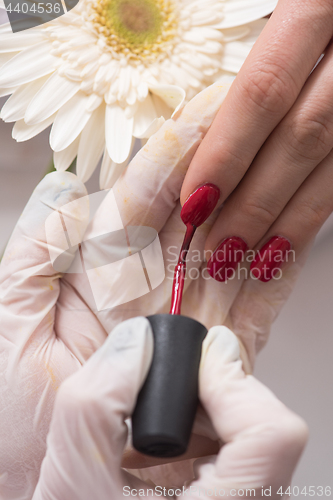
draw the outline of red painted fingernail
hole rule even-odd
[[[291,248],[291,244],[287,239],[280,236],[274,236],[258,251],[250,267],[252,276],[257,279],[263,282],[269,282],[278,272],[283,263],[286,259],[287,255]]]
[[[181,211],[181,218],[184,224],[191,224],[197,227],[204,223],[205,221],[211,214],[215,208],[220,196],[220,191],[218,187],[213,184],[205,184],[192,193],[188,198],[184,204]]]
[[[244,255],[248,248],[246,243],[241,237],[229,237],[222,241],[209,260],[207,264],[207,270],[211,277],[220,282],[227,281],[233,274],[239,262],[243,259]]]

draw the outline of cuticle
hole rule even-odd
[[[291,240],[287,237],[282,234],[273,234],[273,235],[267,238],[266,240],[260,247],[257,251],[261,251],[259,250],[265,245],[273,238],[277,237],[282,238],[290,243],[290,247],[289,251],[293,249],[293,245]]]
[[[190,197],[199,189],[204,186],[208,184],[214,185],[217,189],[218,188],[220,193],[218,201],[214,210],[217,208],[219,203],[221,199],[222,194],[220,188],[215,184],[211,182],[206,182],[202,183],[193,190],[191,194],[187,197],[182,207],[186,204]]]

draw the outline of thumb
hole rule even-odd
[[[220,451],[214,463],[207,463],[198,467],[199,478],[192,487],[223,489],[227,495],[231,494],[235,498],[241,498],[241,493],[234,495],[231,489],[254,489],[254,496],[261,496],[261,487],[271,488],[271,497],[280,498],[277,492],[281,485],[284,490],[290,483],[292,475],[307,440],[307,427],[303,420],[282,404],[271,391],[252,376],[244,374],[239,354],[239,344],[236,336],[227,327],[214,327],[209,332],[203,344],[203,354],[200,369],[199,386],[200,398],[219,436],[225,444]]]
[[[0,310],[3,335],[8,335],[8,340],[17,345],[23,344],[54,306],[58,297],[59,289],[58,281],[60,274],[54,268],[51,262],[50,257],[65,253],[69,246],[66,237],[65,228],[70,237],[73,233],[73,244],[78,243],[87,225],[89,213],[89,207],[87,193],[85,186],[75,175],[68,172],[55,172],[46,176],[35,189],[16,226],[6,249],[0,268]],[[73,251],[67,253],[67,263],[61,267],[63,271],[69,265],[74,255]],[[80,198],[85,201],[78,203],[74,202]]]
[[[98,500],[117,499],[121,497],[125,479],[121,467],[122,454],[126,443],[127,431],[125,420],[133,411],[137,396],[149,369],[153,353],[153,337],[150,325],[146,318],[138,317],[124,322],[116,327],[99,350],[91,356],[84,366],[61,385],[56,401],[47,444],[47,453],[42,465],[40,478],[33,500],[90,500],[95,497],[98,490]]]

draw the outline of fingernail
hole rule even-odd
[[[220,282],[226,282],[233,274],[240,261],[243,259],[244,255],[248,248],[246,243],[241,237],[231,237],[224,239],[212,255],[207,264],[207,270],[211,277]]]
[[[291,248],[291,244],[287,239],[280,236],[274,236],[257,252],[256,256],[251,264],[250,270],[253,277],[263,282],[268,282],[276,275],[286,258],[288,252]]]
[[[184,204],[181,211],[181,218],[184,224],[191,224],[197,227],[204,223],[205,221],[211,214],[215,208],[220,196],[220,191],[218,187],[213,184],[208,183],[200,187],[190,195]]]

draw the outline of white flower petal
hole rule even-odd
[[[243,26],[239,26],[232,28],[224,29],[223,31],[224,43],[226,43],[237,40],[242,39],[250,33],[250,25],[245,25]]]
[[[26,141],[37,135],[51,125],[54,119],[55,119],[55,115],[53,115],[42,122],[35,125],[27,125],[24,120],[20,120],[16,122],[13,128],[12,136],[17,142],[21,142]]]
[[[150,85],[149,88],[151,92],[158,96],[171,108],[176,112],[183,104],[186,96],[185,90],[177,86],[171,85]]]
[[[4,54],[0,54],[0,68],[4,66],[7,62],[15,57],[18,53],[2,53]]]
[[[90,178],[95,168],[103,153],[105,146],[105,106],[103,105],[96,109],[81,134],[77,160],[77,175],[84,183]]]
[[[71,81],[55,72],[47,81],[39,91],[31,102],[27,110],[25,117],[26,124],[35,124],[46,119],[58,110],[79,91],[80,87],[76,82]]]
[[[27,83],[45,75],[49,74],[54,71],[59,63],[60,59],[53,57],[50,53],[51,48],[50,44],[45,42],[31,47],[21,52],[5,64],[0,71],[0,86],[9,87]]]
[[[206,42],[199,45],[197,45],[196,49],[197,51],[209,54],[219,54],[221,51],[221,44],[218,42],[213,41],[209,40],[206,40]],[[193,54],[193,57],[195,57],[195,54]]]
[[[0,97],[2,97],[12,94],[16,89],[16,87],[11,87],[13,88],[0,88]]]
[[[127,119],[134,117],[140,105],[140,101],[136,101],[134,105],[132,105],[126,106],[125,111],[125,115]]]
[[[249,32],[241,41],[244,43],[250,44],[252,47],[264,28],[268,21],[268,19],[260,19],[258,20],[248,24]]]
[[[138,85],[137,92],[138,98],[141,102],[142,101],[147,97],[149,90],[148,86],[146,83],[142,82]]]
[[[153,93],[151,95],[156,112],[156,113],[158,117],[162,117],[166,120],[170,118],[173,112],[172,108],[171,108],[167,105],[163,99],[162,99],[157,95]]]
[[[6,102],[1,111],[1,118],[6,122],[11,122],[23,119],[25,115],[27,107],[32,99],[39,90],[44,84],[48,77],[43,77],[27,84],[20,86]]]
[[[202,75],[202,69],[201,71],[196,68],[189,62],[184,62],[184,60],[181,64],[182,68],[187,72],[188,76],[191,76],[193,81],[193,79],[196,80],[195,87],[199,87],[201,85]]]
[[[54,153],[54,166],[57,171],[64,171],[68,169],[77,155],[80,140],[80,136],[78,136],[67,148],[61,151]]]
[[[231,42],[225,46],[224,52],[221,61],[221,65],[222,69],[230,72],[237,73],[240,69],[251,49],[251,45],[241,42]]]
[[[120,176],[126,168],[128,163],[128,158],[124,163],[118,164],[112,161],[106,149],[105,150],[103,157],[101,169],[100,174],[100,189],[108,189],[112,188],[115,183]],[[134,145],[134,139],[132,144],[132,148]]]
[[[2,24],[0,27],[0,35],[11,34],[13,34],[10,23],[9,22]],[[5,8],[4,5],[3,3],[3,8]],[[0,0],[1,1],[3,0]]]
[[[223,6],[223,10],[224,18],[218,25],[214,25],[215,28],[219,28],[221,29],[234,27],[243,25],[264,17],[269,14],[275,9],[278,0],[227,0]]]
[[[215,24],[219,21],[221,17],[224,17],[221,15],[217,15],[217,12],[201,9],[201,10],[193,12],[191,18],[191,22],[193,26],[199,26],[206,25],[204,26]]]
[[[130,65],[128,65],[125,67],[120,69],[119,78],[119,82],[118,99],[120,102],[126,100],[127,95],[130,89],[131,83],[131,77],[132,69]]]
[[[96,61],[96,58],[98,58],[99,54],[98,48],[94,45],[93,44],[90,48],[89,46],[87,47],[85,43],[84,46],[84,50],[82,54],[78,59],[77,61],[79,65],[81,65]]]
[[[50,136],[50,142],[51,148],[55,151],[60,151],[68,147],[78,136],[86,125],[91,115],[91,113],[86,110],[86,102],[88,98],[84,93],[80,92],[72,97],[58,112],[54,121]]]
[[[9,52],[14,52],[23,50],[30,46],[43,42],[45,42],[45,36],[42,31],[33,30],[30,30],[19,33],[12,33],[7,35],[1,36],[0,53]]]
[[[149,138],[158,131],[165,122],[165,121],[164,117],[158,117],[160,118],[155,118],[148,128],[145,131],[141,136],[137,136],[138,139],[147,139]]]
[[[145,133],[150,126],[153,121],[158,117],[153,101],[150,95],[148,94],[147,98],[142,102],[139,103],[138,108],[135,114],[134,119],[133,133],[134,137],[141,138],[146,137]]]
[[[95,94],[91,94],[87,100],[86,105],[86,109],[87,111],[92,113],[94,111],[100,106],[103,101],[103,99],[99,96]]]
[[[113,161],[119,164],[125,162],[129,155],[131,147],[133,127],[134,118],[127,119],[124,111],[119,105],[113,104],[106,107],[105,127],[106,125],[106,144],[109,155]]]
[[[196,44],[194,45],[205,43],[207,39],[213,40],[217,40],[221,42],[223,41],[223,34],[220,32],[218,30],[206,27],[199,28],[193,28],[182,36],[183,40],[190,42]]]

